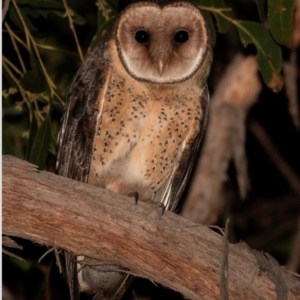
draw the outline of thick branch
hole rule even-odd
[[[160,218],[161,209],[153,203],[139,202],[136,209],[133,199],[118,195],[99,188],[54,175],[50,173],[37,171],[33,165],[6,155],[3,159],[3,232],[8,235],[25,238],[41,244],[52,245],[108,263],[124,266],[131,270],[133,274],[153,280],[180,292],[190,299],[219,299],[220,291],[219,283],[221,260],[222,237],[204,226],[199,226],[168,211]],[[229,246],[229,299],[298,299],[300,292],[299,281],[283,272],[269,257],[252,252],[244,243]],[[287,298],[283,294],[288,294]]]

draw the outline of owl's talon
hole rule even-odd
[[[127,195],[129,196],[127,197],[134,198],[135,202],[135,207],[137,207],[138,201],[138,193],[136,192],[131,192]]]

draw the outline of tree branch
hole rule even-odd
[[[39,171],[31,164],[9,156],[3,156],[3,232],[7,235],[28,239],[37,243],[64,248],[76,254],[83,254],[100,262],[123,266],[129,269],[132,274],[158,282],[179,292],[191,299],[220,299],[220,288],[219,284],[222,255],[222,237],[206,227],[197,225],[168,211],[160,218],[161,209],[152,202],[141,202],[135,207],[134,200],[102,189],[65,178],[43,171]],[[298,299],[300,292],[300,281],[283,271],[269,256],[253,252],[243,243],[229,246],[228,263],[229,296],[230,300],[239,299]],[[280,289],[286,294],[279,294],[277,286],[286,287]]]

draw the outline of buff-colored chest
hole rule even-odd
[[[165,183],[176,163],[180,160],[182,151],[185,146],[185,141],[195,133],[197,121],[202,117],[199,93],[202,93],[199,88],[191,86],[192,82],[165,87],[153,86],[136,81],[126,73],[113,67],[110,73],[105,92],[100,96],[105,98],[99,101],[99,115],[94,143],[93,156],[90,171],[89,182],[110,190],[126,195],[133,193],[138,193],[139,199],[153,199],[154,195]]]

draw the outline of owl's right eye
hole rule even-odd
[[[143,44],[148,44],[149,40],[149,35],[147,31],[143,30],[139,30],[137,31],[136,31],[135,35],[135,39],[138,43]]]

